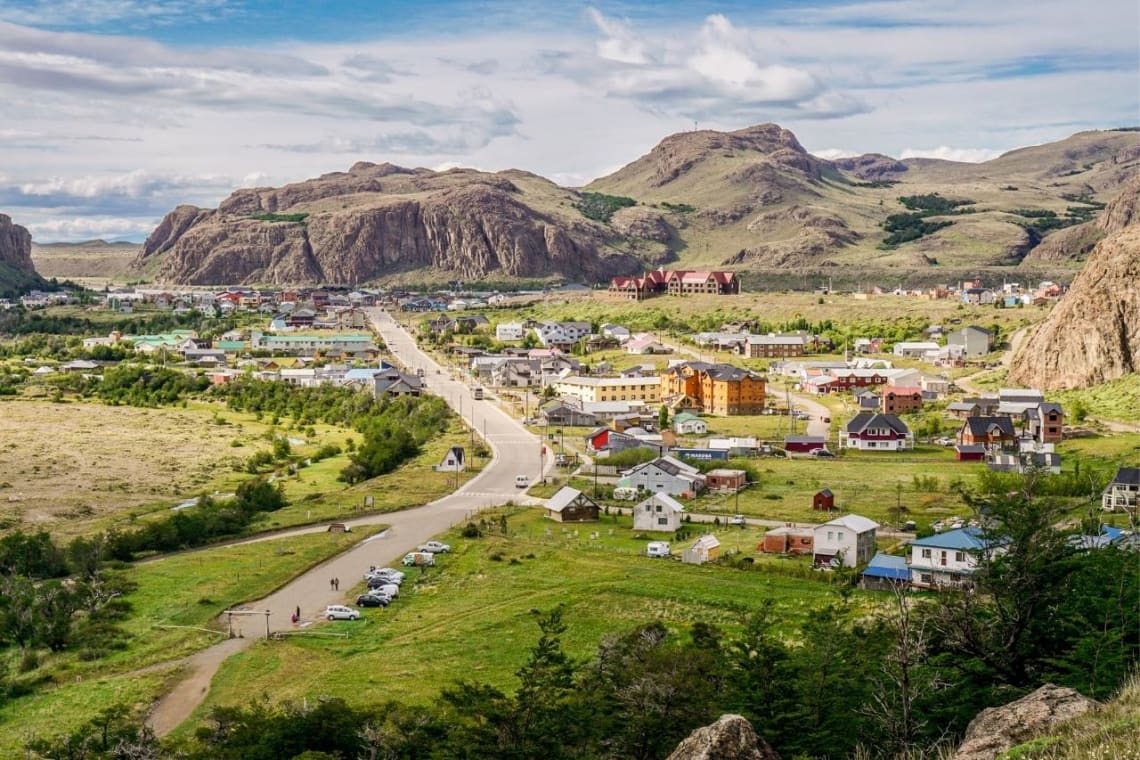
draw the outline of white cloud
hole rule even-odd
[[[587,9],[587,15],[604,36],[596,42],[597,55],[601,58],[619,63],[640,65],[650,63],[651,59],[644,44],[634,35],[625,23],[605,16],[593,7]]]
[[[931,158],[958,162],[977,163],[986,161],[996,157],[1005,151],[983,148],[957,148],[944,145],[929,149],[917,148],[905,148],[900,155],[900,159],[915,158]]]
[[[79,241],[97,238],[124,238],[148,234],[155,228],[156,220],[149,220],[122,218],[88,218],[78,217],[58,219],[35,223],[29,223],[27,227],[31,233],[34,240],[38,242],[52,242]]]

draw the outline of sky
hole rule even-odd
[[[982,162],[1009,149],[1061,139],[1077,131],[1140,124],[1140,4],[1135,0],[1101,0],[1079,9],[1071,0],[768,0],[709,2],[490,0],[0,0],[0,210],[30,229],[37,243],[98,238],[142,240],[168,210],[184,202],[211,208],[237,187],[281,184],[344,169],[361,160],[433,168],[524,169],[576,187],[646,154],[665,135],[694,128],[728,130],[773,121],[792,130],[809,151],[826,158],[870,152]]]

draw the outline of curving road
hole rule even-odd
[[[320,618],[327,605],[351,602],[350,596],[369,565],[392,565],[414,547],[460,522],[479,509],[520,499],[521,494],[514,484],[517,475],[526,473],[532,482],[552,466],[551,456],[542,457],[540,439],[488,400],[474,400],[471,389],[450,377],[432,358],[418,349],[413,338],[384,311],[372,308],[368,313],[377,332],[402,364],[411,370],[423,369],[426,389],[440,396],[486,440],[494,452],[492,460],[481,473],[452,494],[424,506],[398,512],[363,517],[347,521],[350,526],[385,524],[390,528],[301,575],[266,598],[241,606],[254,614],[232,618],[234,633],[242,637],[225,640],[183,661],[185,676],[155,707],[147,721],[159,736],[167,734],[190,716],[206,697],[212,677],[225,659],[266,635],[266,626],[272,632],[295,630],[290,616],[299,607],[303,625]],[[285,536],[326,531],[322,524],[250,540],[274,540]],[[329,587],[332,578],[340,578],[339,591]]]

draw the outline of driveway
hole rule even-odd
[[[416,347],[414,339],[381,309],[372,309],[368,311],[374,327],[401,363],[411,370],[423,369],[426,388],[443,399],[484,437],[492,449],[494,457],[482,472],[454,493],[423,506],[398,512],[362,517],[346,521],[351,527],[386,524],[390,528],[299,576],[268,597],[240,606],[253,614],[232,617],[233,633],[242,638],[226,640],[183,661],[185,676],[156,706],[147,721],[159,736],[166,734],[185,721],[205,698],[212,676],[226,659],[266,635],[266,626],[271,633],[296,630],[321,619],[325,606],[353,602],[353,591],[370,565],[394,565],[407,552],[485,507],[526,500],[515,486],[516,475],[526,474],[533,480],[554,465],[549,450],[543,458],[541,440],[488,400],[475,400],[469,387],[451,378],[434,360]],[[326,531],[324,525],[304,527],[249,541],[275,540],[287,536]],[[299,608],[301,612],[301,626],[294,626],[290,617]],[[339,591],[329,584],[334,577],[340,580]]]

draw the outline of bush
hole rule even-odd
[[[587,218],[601,222],[609,222],[615,212],[619,209],[636,205],[636,201],[632,198],[620,196],[614,196],[601,193],[584,192],[580,194],[581,201],[573,206]]]
[[[479,526],[473,522],[468,522],[463,529],[461,533],[464,538],[482,538],[483,533]]]

